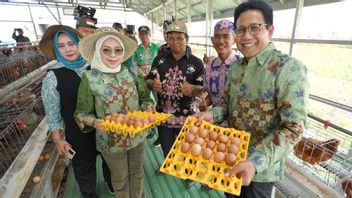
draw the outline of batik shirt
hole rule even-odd
[[[251,134],[248,154],[247,159],[253,162],[256,168],[257,173],[252,180],[258,182],[276,182],[284,177],[285,158],[292,152],[294,146],[300,139],[306,122],[308,93],[307,71],[305,66],[299,61],[276,50],[272,42],[267,47],[257,55],[248,60],[241,59],[235,63],[230,69],[223,99],[219,104],[219,106],[212,109],[215,121],[221,121],[224,117],[228,118],[229,126],[239,130],[247,131]]]
[[[150,92],[146,85],[144,78],[138,71],[132,73],[131,70],[122,67],[120,71],[113,74],[100,72],[99,70],[93,69],[84,73],[81,82],[79,89],[76,110],[74,114],[79,127],[81,128],[83,132],[89,132],[93,129],[84,124],[83,119],[93,119],[97,118],[101,119],[115,112],[126,114],[131,111],[135,111],[140,110],[153,103],[152,99],[150,97]],[[147,134],[137,135],[132,138],[124,136],[120,134],[104,131],[96,130],[96,144],[98,152],[107,153],[113,153],[131,149],[143,142]]]
[[[49,131],[62,130],[64,127],[64,121],[61,114],[60,98],[60,94],[57,89],[57,83],[58,83],[55,75],[53,71],[48,71],[44,80],[43,81],[41,93],[42,98],[44,106],[46,116],[46,120],[49,127]],[[71,69],[75,72],[81,77],[82,73],[86,71],[89,65],[90,64],[87,64],[82,67],[75,69]],[[51,69],[56,69],[60,68],[65,67],[61,62],[56,63]],[[66,67],[69,69],[71,68]]]
[[[215,106],[216,106],[221,98],[222,95],[225,88],[225,85],[227,81],[227,76],[229,69],[235,61],[239,60],[240,59],[242,55],[239,51],[235,51],[233,50],[232,52],[225,61],[223,61],[218,57],[212,61],[209,65],[206,66],[205,75],[204,86],[204,90],[207,91],[210,97],[214,107]]]
[[[183,82],[183,78],[186,77],[187,82],[193,85],[198,86],[202,89],[204,78],[204,69],[202,61],[198,58],[194,56],[190,53],[190,48],[186,48],[186,52],[184,56],[180,59],[177,62],[171,53],[162,53],[156,57],[152,65],[151,71],[147,77],[147,79],[154,79],[157,73],[159,73],[161,84],[162,82],[162,88],[161,92],[157,94],[158,103],[156,108],[158,112],[161,112],[173,114],[173,117],[168,120],[164,125],[171,128],[181,128],[187,116],[195,113],[195,107],[194,103],[195,101],[195,97],[191,97],[185,96],[181,93],[181,85]]]
[[[148,47],[149,48],[144,48],[144,46],[142,44],[138,45],[138,46],[133,56],[133,66],[150,65],[153,63],[154,59],[158,54],[159,49],[158,45],[154,43],[150,43]]]

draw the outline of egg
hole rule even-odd
[[[220,152],[225,152],[226,150],[226,145],[223,143],[219,143],[217,146],[217,151]]]
[[[220,135],[219,137],[219,141],[222,143],[227,144],[227,143],[229,140],[228,136],[226,135]]]
[[[142,121],[144,125],[148,125],[150,123],[148,118],[143,118]]]
[[[34,176],[32,179],[33,183],[37,184],[38,183],[39,183],[41,179],[40,176]]]
[[[49,159],[50,161],[51,155],[49,154],[45,154],[44,156],[44,160],[48,161]]]
[[[188,142],[183,142],[181,145],[181,152],[186,153],[188,152],[191,146],[190,145]]]
[[[233,166],[235,164],[236,160],[236,155],[231,153],[230,153],[226,155],[225,159],[225,163],[229,166]]]
[[[211,132],[209,135],[210,140],[216,141],[218,137],[218,133],[216,132]]]
[[[231,139],[231,144],[240,145],[240,139],[236,137],[232,138]]]
[[[138,119],[139,120],[135,120],[134,125],[135,128],[141,127],[140,128],[144,126],[142,125],[144,125],[142,121]]]
[[[228,147],[228,152],[230,153],[237,154],[239,150],[238,146],[235,144],[230,144]]]
[[[107,120],[111,120],[111,115],[108,115],[104,118]]]
[[[196,157],[200,155],[198,154],[200,154],[202,149],[200,145],[198,144],[193,144],[191,148],[191,154]]]
[[[199,133],[199,136],[205,139],[208,135],[208,130],[205,129],[201,129]]]
[[[44,156],[42,155],[40,155],[38,160],[41,161],[45,160],[44,159]]]
[[[195,134],[198,132],[198,127],[196,126],[192,126],[189,128],[189,132]]]
[[[213,140],[209,140],[206,145],[207,148],[214,149],[216,145],[216,144]]]
[[[204,139],[200,137],[198,137],[195,141],[195,143],[201,145],[201,147],[204,143]]]
[[[156,121],[155,116],[151,115],[148,117],[149,122],[152,123]]]
[[[202,152],[202,157],[207,160],[211,158],[212,154],[212,150],[209,148],[204,148]]]
[[[123,119],[123,116],[119,115],[121,116],[116,117],[115,122],[121,123]]]
[[[216,152],[213,159],[214,159],[215,162],[219,163],[223,161],[224,161],[225,158],[225,154],[222,152]]]
[[[185,141],[189,143],[193,143],[193,142],[195,138],[195,136],[191,133],[186,133],[185,140]]]

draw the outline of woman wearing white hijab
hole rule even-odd
[[[113,28],[101,28],[96,33],[82,39],[79,44],[79,48],[83,58],[90,62],[92,70],[83,74],[79,89],[77,105],[75,114],[76,120],[83,132],[87,132],[91,131],[93,126],[97,129],[96,134],[96,140],[97,150],[101,152],[111,171],[111,178],[116,197],[123,198],[133,197],[134,198],[145,197],[143,180],[144,174],[143,168],[144,156],[144,142],[146,134],[136,136],[132,138],[118,134],[105,131],[101,128],[101,119],[113,113],[121,113],[126,114],[130,111],[149,109],[153,106],[153,101],[150,97],[150,92],[147,87],[142,74],[136,70],[132,72],[120,64],[130,57],[136,49],[137,45],[135,42],[126,36],[119,33]]]

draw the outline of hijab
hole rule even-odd
[[[104,41],[110,38],[112,38],[116,40],[121,46],[123,50],[123,53],[125,53],[125,48],[124,50],[123,42],[116,36],[110,35],[106,35],[104,36],[103,36],[96,41],[95,49],[92,60],[91,64],[91,68],[94,69],[96,69],[104,73],[115,73],[119,72],[121,68],[121,64],[114,68],[113,69],[106,66],[101,59],[100,52],[100,50]],[[122,58],[124,55],[125,54],[122,54]]]
[[[80,56],[74,61],[70,61],[64,58],[61,54],[58,48],[58,37],[60,33],[64,33],[70,37],[74,43],[78,46],[79,38],[77,35],[72,32],[63,30],[58,30],[54,35],[54,50],[56,57],[57,61],[62,63],[67,67],[72,69],[79,68],[85,65],[86,63],[86,61]]]

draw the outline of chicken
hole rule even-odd
[[[348,177],[341,182],[342,187],[347,196],[347,198],[352,198],[352,176]]]
[[[297,143],[295,147],[294,148],[294,154],[303,161],[310,164],[314,166],[315,165],[319,162],[323,162],[329,160],[337,153],[339,144],[340,144],[340,140],[336,139],[331,139],[326,141],[322,141],[311,138],[308,138],[302,137],[301,141]]]

